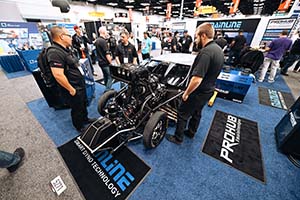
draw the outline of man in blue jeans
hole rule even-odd
[[[25,152],[23,148],[17,148],[14,152],[13,154],[8,152],[2,151],[0,151],[0,168],[5,168],[11,173],[15,171],[20,167],[25,155]]]

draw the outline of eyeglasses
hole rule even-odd
[[[71,38],[72,36],[69,34],[62,33],[64,34],[61,35],[65,35]]]

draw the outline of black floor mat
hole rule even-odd
[[[116,199],[127,199],[130,195],[138,186],[152,169],[139,158],[129,149],[125,146],[111,155],[108,151],[102,151],[93,155],[76,139],[74,139],[69,142],[59,147],[58,149],[80,189],[86,200],[97,200],[101,199],[105,200]]]
[[[284,92],[278,91],[271,89],[267,88],[259,87],[259,103],[265,105],[278,108],[281,109],[287,110],[295,101],[291,93]]]
[[[263,182],[265,182],[264,170],[259,137],[258,127],[256,122],[252,121],[219,111],[216,111],[214,118],[202,149],[203,152],[249,175]]]

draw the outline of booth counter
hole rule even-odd
[[[243,75],[241,71],[235,70],[230,70],[230,72],[226,72],[222,71],[219,75],[216,81],[216,91],[218,91],[218,97],[219,97],[237,102],[242,103],[250,87],[253,80],[253,79],[254,78],[249,75]]]
[[[28,71],[32,72],[38,69],[37,60],[37,58],[39,54],[41,51],[41,49],[36,49],[38,50],[17,50],[18,53],[21,59],[22,59],[25,66]]]

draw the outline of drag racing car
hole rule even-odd
[[[154,148],[158,146],[163,139],[165,135],[169,120],[177,121],[177,111],[183,92],[187,86],[192,68],[191,66],[195,58],[195,55],[185,54],[166,54],[152,59],[138,66],[134,65],[110,66],[111,74],[114,79],[128,84],[119,91],[112,90],[105,92],[100,98],[98,102],[98,112],[102,117],[90,125],[84,133],[78,137],[78,138],[91,153],[102,150],[109,150],[113,153],[123,145],[133,140],[142,139],[146,148]]]

